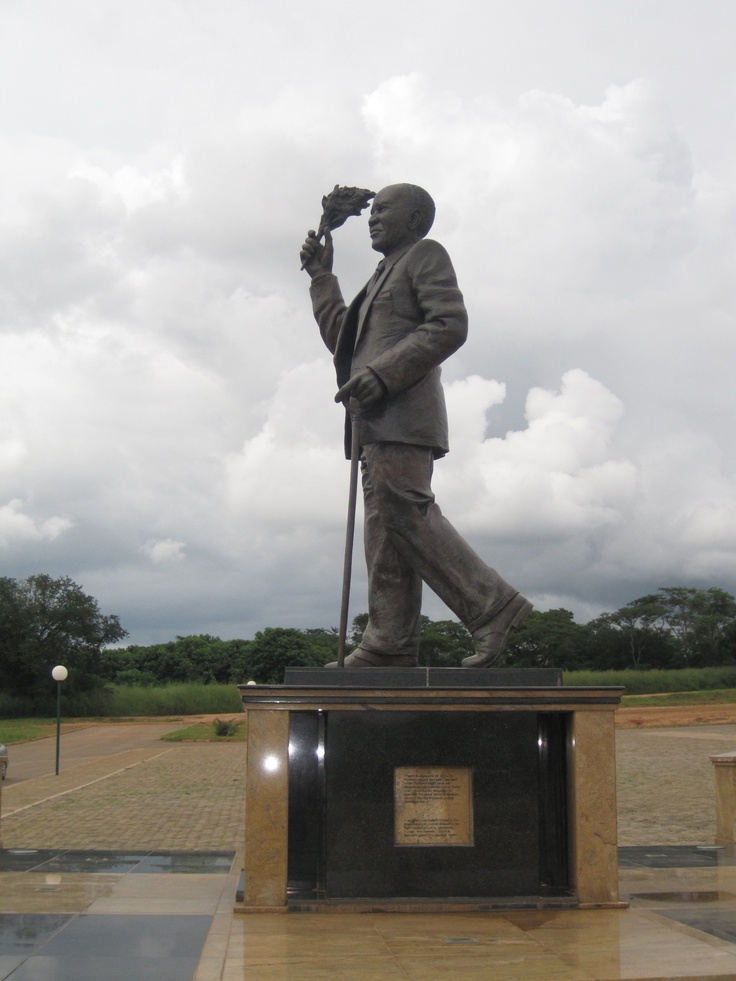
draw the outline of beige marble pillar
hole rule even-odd
[[[569,771],[571,846],[571,878],[581,906],[618,904],[618,890],[615,742],[614,715],[612,711],[593,711],[573,711],[569,739]]]
[[[288,832],[288,761],[289,711],[248,710],[248,732],[245,807],[244,907],[265,910],[285,909],[287,896]]]
[[[736,843],[736,752],[710,756],[710,760],[714,764],[715,772],[716,807],[716,845],[727,845]]]

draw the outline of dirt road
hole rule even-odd
[[[644,706],[628,706],[619,709],[616,715],[616,728],[621,729],[688,726],[731,725],[736,724],[736,704],[718,704],[716,705],[667,706],[648,705]]]

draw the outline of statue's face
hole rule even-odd
[[[421,237],[417,232],[418,212],[412,209],[409,194],[399,185],[391,185],[378,192],[373,201],[369,221],[369,231],[373,249],[386,256],[410,244],[414,244]]]

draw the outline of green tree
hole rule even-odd
[[[331,660],[336,660],[339,640],[339,633],[338,628],[334,627],[328,629],[322,628],[307,628],[302,631],[312,646],[331,652]]]
[[[589,663],[584,666],[596,670],[621,670],[632,668],[643,670],[673,668],[678,666],[678,649],[676,641],[667,631],[648,629],[634,625],[622,626],[614,622],[608,622],[604,616],[593,621],[588,625],[591,636]]]
[[[50,672],[54,665],[63,664],[70,669],[69,688],[80,691],[93,689],[103,684],[101,664],[103,647],[119,641],[127,635],[117,616],[101,614],[96,599],[86,594],[68,576],[56,579],[40,573],[20,581],[5,577],[0,578],[0,672],[5,690],[11,694],[30,697],[47,692],[51,683]]]
[[[514,667],[555,667],[569,670],[586,667],[589,656],[590,633],[587,627],[576,623],[570,611],[560,608],[544,612],[533,611],[520,627],[512,633],[504,653],[504,663]]]
[[[678,586],[661,588],[654,594],[649,594],[632,601],[616,612],[603,614],[592,625],[599,643],[606,639],[606,627],[615,631],[628,650],[628,662],[632,667],[715,666],[734,661],[734,626],[736,622],[736,598],[715,586],[707,590]]]
[[[103,662],[104,677],[118,684],[164,684],[173,682],[218,683],[239,683],[246,674],[252,642],[241,640],[224,641],[217,637],[205,635],[178,636],[175,641],[147,646],[132,645],[126,648],[105,651]]]
[[[267,628],[262,631],[257,632],[250,646],[248,657],[248,677],[244,679],[266,684],[281,684],[284,679],[284,671],[287,666],[322,666],[332,658],[332,650],[314,645],[303,632],[294,628]]]
[[[736,621],[736,598],[721,589],[713,587],[706,590],[678,587],[666,587],[659,590],[667,609],[666,620],[671,631],[680,641],[684,660],[689,664],[701,666],[716,666],[723,663],[725,657],[734,658],[727,641],[730,626]]]
[[[614,613],[604,613],[589,624],[596,639],[597,653],[595,668],[645,667],[667,667],[670,663],[662,663],[662,655],[666,652],[665,661],[669,661],[673,654],[672,644],[667,643],[667,606],[659,595],[651,594],[630,602]],[[604,650],[607,657],[602,657]]]
[[[369,613],[362,613],[357,615],[353,618],[352,625],[352,631],[348,638],[349,642],[352,647],[357,647],[361,643],[363,635],[368,623],[369,617]]]
[[[460,667],[461,659],[474,653],[472,637],[464,625],[458,622],[449,620],[433,621],[423,615],[419,649],[419,661],[421,665],[431,667]]]

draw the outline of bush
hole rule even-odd
[[[52,713],[48,711],[44,712],[36,712],[35,700],[31,698],[10,695],[5,692],[0,692],[0,718],[4,719],[25,718],[30,718],[37,715],[50,717]],[[55,715],[55,707],[52,714]]]
[[[238,724],[228,720],[223,720],[218,718],[214,720],[213,725],[215,735],[219,737],[230,737],[237,734]]]

